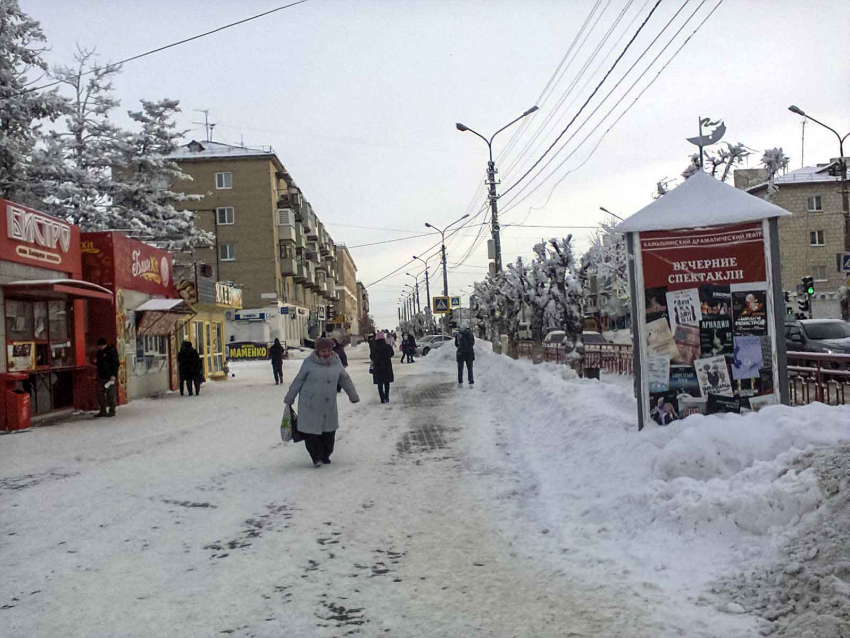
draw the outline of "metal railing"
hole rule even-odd
[[[830,405],[850,405],[850,355],[828,354],[790,351],[787,353],[789,384],[789,397],[791,405],[802,405],[814,402],[820,402]]]
[[[585,353],[584,368],[596,368],[612,374],[624,374],[629,375],[633,374],[633,347],[628,344],[585,344]]]

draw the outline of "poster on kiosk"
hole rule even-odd
[[[626,233],[632,301],[636,387],[640,430],[647,424],[668,425],[691,414],[736,413],[788,402],[783,313],[774,311],[782,305],[777,218],[791,213],[723,183],[700,171],[676,188],[622,222],[615,230]]]

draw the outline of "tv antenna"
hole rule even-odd
[[[204,114],[204,122],[193,122],[191,123],[204,126],[205,132],[206,141],[208,142],[212,141],[212,136],[213,130],[217,123],[209,123],[209,109],[192,109],[196,112],[200,112]]]

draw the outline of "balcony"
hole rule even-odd
[[[319,254],[318,245],[317,241],[308,241],[306,246],[307,252],[307,258],[315,264],[320,264],[322,260]]]
[[[309,236],[315,235],[316,229],[316,220],[311,206],[308,202],[304,202],[302,208],[301,221],[304,227],[305,234]]]
[[[282,275],[287,276],[295,275],[297,272],[297,267],[296,260],[290,246],[282,243],[280,245],[280,270]]]
[[[295,191],[293,192],[279,192],[277,208],[281,209],[288,209],[292,210],[297,221],[300,221],[303,214],[303,199],[300,192]]]
[[[318,240],[319,234],[319,224],[311,205],[306,203],[307,215],[310,219],[310,224],[309,229],[305,222],[305,231],[309,240]]]
[[[294,278],[296,282],[304,284],[308,281],[311,276],[309,266],[302,261],[296,261],[296,265],[294,274]]]
[[[306,247],[306,238],[304,233],[303,226],[301,223],[296,222],[294,227],[295,241],[296,248],[301,249]]]
[[[297,239],[296,234],[296,225],[282,224],[278,226],[278,237],[280,242],[286,242],[290,244],[295,244]]]

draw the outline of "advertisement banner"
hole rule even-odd
[[[121,233],[115,232],[82,233],[82,258],[86,279],[115,291],[122,288],[158,296],[177,298],[177,294],[172,277],[173,267],[172,256],[168,252],[127,237]]]
[[[232,342],[227,345],[227,359],[233,361],[258,360],[264,360],[269,358],[268,353],[268,344],[261,342],[250,342],[245,341],[241,342]]]
[[[37,211],[31,208],[0,199],[0,254],[4,260],[72,274],[74,278],[78,277],[81,270],[80,251],[80,233],[79,228],[59,219]]]

